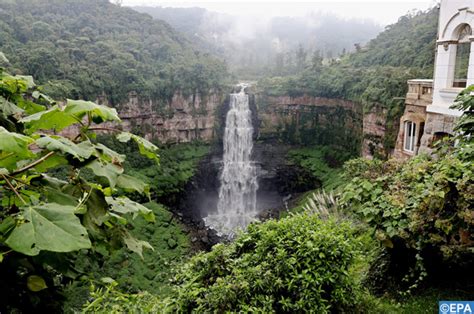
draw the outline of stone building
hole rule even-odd
[[[434,75],[433,80],[408,80],[409,89],[405,99],[406,106],[405,111],[400,121],[400,127],[393,157],[405,159],[423,152],[430,153],[435,142],[443,137],[452,135],[455,120],[463,113],[450,108],[459,92],[467,86],[474,84],[474,55],[472,29],[474,25],[474,0],[441,0],[440,7]]]

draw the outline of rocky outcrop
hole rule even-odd
[[[208,94],[204,95],[197,92],[191,95],[185,95],[178,91],[173,96],[169,101],[156,101],[148,99],[142,99],[135,93],[129,93],[129,99],[127,103],[121,105],[118,109],[119,114],[122,120],[122,127],[124,130],[136,132],[148,139],[153,139],[158,140],[163,143],[183,143],[198,140],[206,142],[212,142],[216,137],[216,112],[223,102],[225,97],[223,93],[211,89]],[[99,98],[99,103],[104,101]]]

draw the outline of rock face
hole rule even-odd
[[[426,153],[431,154],[433,151],[433,144],[445,137],[451,136],[455,133],[454,130],[457,119],[456,117],[447,115],[443,115],[434,113],[427,113],[426,118],[426,124],[423,135],[421,139],[420,153]]]
[[[128,102],[120,106],[118,110],[120,116],[122,120],[122,129],[129,131],[136,131],[147,139],[156,139],[163,143],[183,143],[198,140],[206,142],[212,142],[216,137],[216,112],[222,104],[225,97],[222,92],[212,90],[206,95],[197,93],[187,96],[178,91],[173,96],[170,100],[163,102],[158,102],[147,99],[142,99],[135,93],[130,93]]]
[[[276,97],[261,95],[256,95],[255,100],[258,120],[256,126],[257,140],[265,141],[271,139],[289,144],[322,145],[338,145],[354,152],[360,152],[362,133],[362,106],[346,100],[307,96],[295,97],[284,96]]]
[[[386,109],[379,106],[374,106],[370,111],[364,114],[363,119],[363,130],[362,153],[362,157],[371,159],[375,157],[381,157],[386,156],[385,149],[383,143],[386,135],[387,129],[386,127],[387,111]]]

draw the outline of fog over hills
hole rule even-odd
[[[150,14],[155,18],[166,21],[176,29],[187,34],[197,42],[206,43],[211,51],[225,58],[231,68],[238,72],[245,69],[245,73],[259,73],[290,74],[299,70],[310,58],[312,54],[316,53],[327,59],[337,58],[344,54],[355,50],[356,45],[363,45],[373,38],[382,30],[381,26],[369,20],[345,19],[329,13],[322,13],[310,12],[305,16],[283,17],[263,17],[256,19],[252,16],[230,15],[223,13],[212,12],[202,8],[179,8],[138,6],[133,8],[137,11]]]

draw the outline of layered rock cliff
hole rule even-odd
[[[276,143],[292,145],[336,145],[368,158],[386,155],[384,140],[386,136],[386,111],[376,106],[369,112],[363,113],[361,105],[348,100],[306,96],[297,97],[283,96],[269,96],[257,93],[250,95],[255,131],[254,137],[257,143]],[[135,93],[130,93],[128,101],[117,108],[122,121],[121,128],[141,134],[146,138],[158,140],[163,143],[184,143],[196,140],[207,142],[219,141],[227,105],[227,93],[212,90],[206,95],[199,94],[185,95],[178,91],[167,101],[155,101],[141,98]],[[99,97],[98,103],[106,103],[105,97]]]
[[[387,110],[379,106],[375,106],[369,111],[363,114],[363,131],[362,150],[361,152],[363,157],[371,159],[375,157],[381,157],[386,156],[386,152],[384,146],[384,139],[386,135],[386,126]]]
[[[172,98],[166,101],[156,101],[148,99],[142,99],[135,93],[129,93],[129,99],[117,109],[122,120],[121,126],[124,130],[136,132],[148,139],[158,140],[163,143],[184,143],[196,140],[207,142],[211,142],[216,138],[217,134],[218,116],[217,112],[223,103],[225,98],[225,94],[221,92],[211,90],[205,95],[196,92],[190,95],[183,95],[179,90],[174,94]],[[99,98],[97,102],[102,103],[106,102],[105,98]]]
[[[319,145],[335,145],[347,148],[356,154],[360,151],[362,132],[362,113],[361,106],[351,101],[308,96],[294,97],[284,96],[276,97],[261,95],[256,95],[255,99],[258,121],[256,126],[258,139],[263,141],[274,140],[290,144]]]

